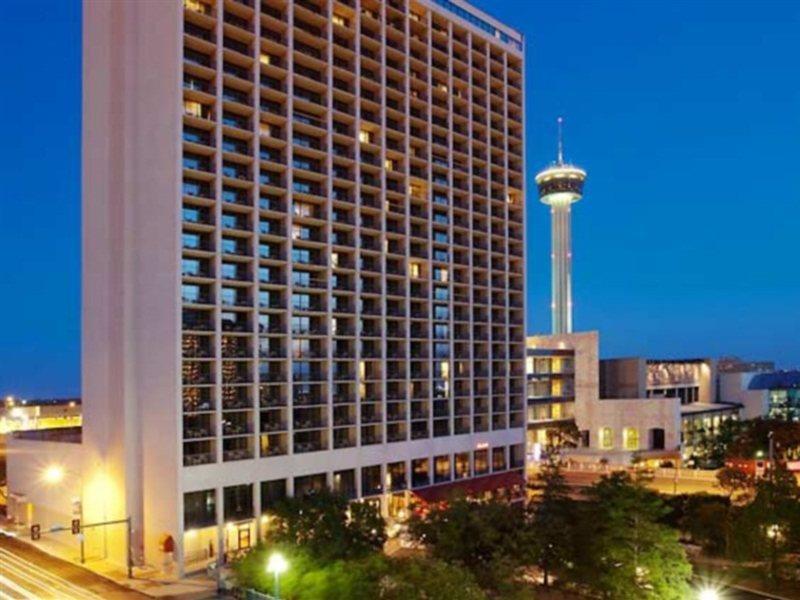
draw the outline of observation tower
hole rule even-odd
[[[558,152],[556,162],[539,172],[535,178],[541,202],[550,206],[551,222],[552,300],[551,304],[552,318],[552,334],[572,333],[572,304],[571,265],[572,261],[571,242],[571,205],[582,198],[584,184],[587,174],[583,169],[564,161],[562,127],[563,119],[558,117]]]

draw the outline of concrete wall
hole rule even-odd
[[[7,443],[7,477],[9,497],[9,516],[17,523],[26,527],[35,523],[40,524],[43,530],[56,525],[69,526],[73,515],[73,501],[81,499],[82,468],[83,464],[83,448],[81,444],[20,440],[9,436]],[[59,482],[47,482],[44,477],[45,471],[50,467],[58,467],[64,475]]]
[[[746,420],[765,416],[769,409],[769,390],[749,390],[748,387],[753,377],[760,373],[754,372],[732,372],[719,374],[719,394],[720,402],[742,404],[741,418]]]
[[[635,398],[633,399],[603,399],[589,406],[579,419],[579,428],[590,430],[590,447],[593,451],[612,453],[626,450],[623,443],[623,429],[628,428],[637,428],[639,435],[640,444],[638,449],[642,451],[650,450],[650,430],[656,428],[664,429],[665,441],[664,450],[679,450],[680,442],[680,403],[678,398]],[[606,427],[611,428],[613,433],[613,448],[608,450],[600,447],[600,430]]]
[[[133,517],[135,554],[141,555],[145,543],[151,552],[161,531],[178,532],[179,408],[175,400],[179,395],[179,293],[177,273],[179,254],[180,77],[181,43],[180,31],[181,3],[120,1],[114,2],[85,2],[83,14],[83,130],[83,376],[84,442],[87,448],[87,476],[96,483],[84,507],[96,519]]]
[[[621,358],[619,359],[605,359],[600,362],[600,398],[646,398],[646,361],[642,358]]]

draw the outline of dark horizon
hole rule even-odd
[[[588,171],[585,196],[573,209],[575,331],[600,330],[601,356],[738,356],[750,360],[773,360],[779,368],[800,367],[800,268],[798,238],[800,184],[795,163],[800,156],[800,78],[794,76],[799,48],[800,5],[786,0],[746,3],[688,3],[573,0],[555,3],[473,0],[473,4],[525,33],[527,42],[527,271],[528,333],[547,333],[550,327],[549,214],[535,196],[534,174],[555,158],[556,116],[565,116],[565,156]],[[0,219],[6,226],[2,237],[5,326],[0,362],[0,393],[35,397],[72,396],[80,394],[80,192],[81,53],[80,2],[35,4],[7,1],[1,26],[3,56],[0,74],[17,93],[5,95],[7,121],[2,166],[7,196],[0,204]]]

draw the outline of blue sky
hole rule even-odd
[[[475,4],[526,33],[527,45],[527,164],[529,178],[554,157],[556,115],[566,116],[566,155],[589,171],[585,199],[574,208],[575,328],[601,330],[601,354],[665,356],[733,354],[776,361],[782,366],[800,366],[800,80],[796,59],[800,54],[800,4],[792,0],[728,1],[475,0]],[[80,4],[77,0],[34,3],[6,0],[0,27],[0,106],[4,118],[0,159],[1,287],[0,308],[4,323],[0,348],[0,394],[61,395],[79,393],[80,237]],[[549,329],[549,241],[547,209],[528,194],[528,312],[530,332]]]

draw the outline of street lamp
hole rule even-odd
[[[280,600],[280,588],[279,579],[280,575],[288,569],[288,563],[281,553],[275,551],[269,558],[266,570],[270,573],[274,574],[274,588],[275,592],[274,595],[276,600]]]
[[[64,475],[64,469],[60,465],[54,464],[47,467],[44,471],[42,475],[43,480],[47,483],[53,485],[60,483],[63,479]]]
[[[720,600],[720,595],[718,591],[714,588],[706,587],[699,591],[698,600]]]

